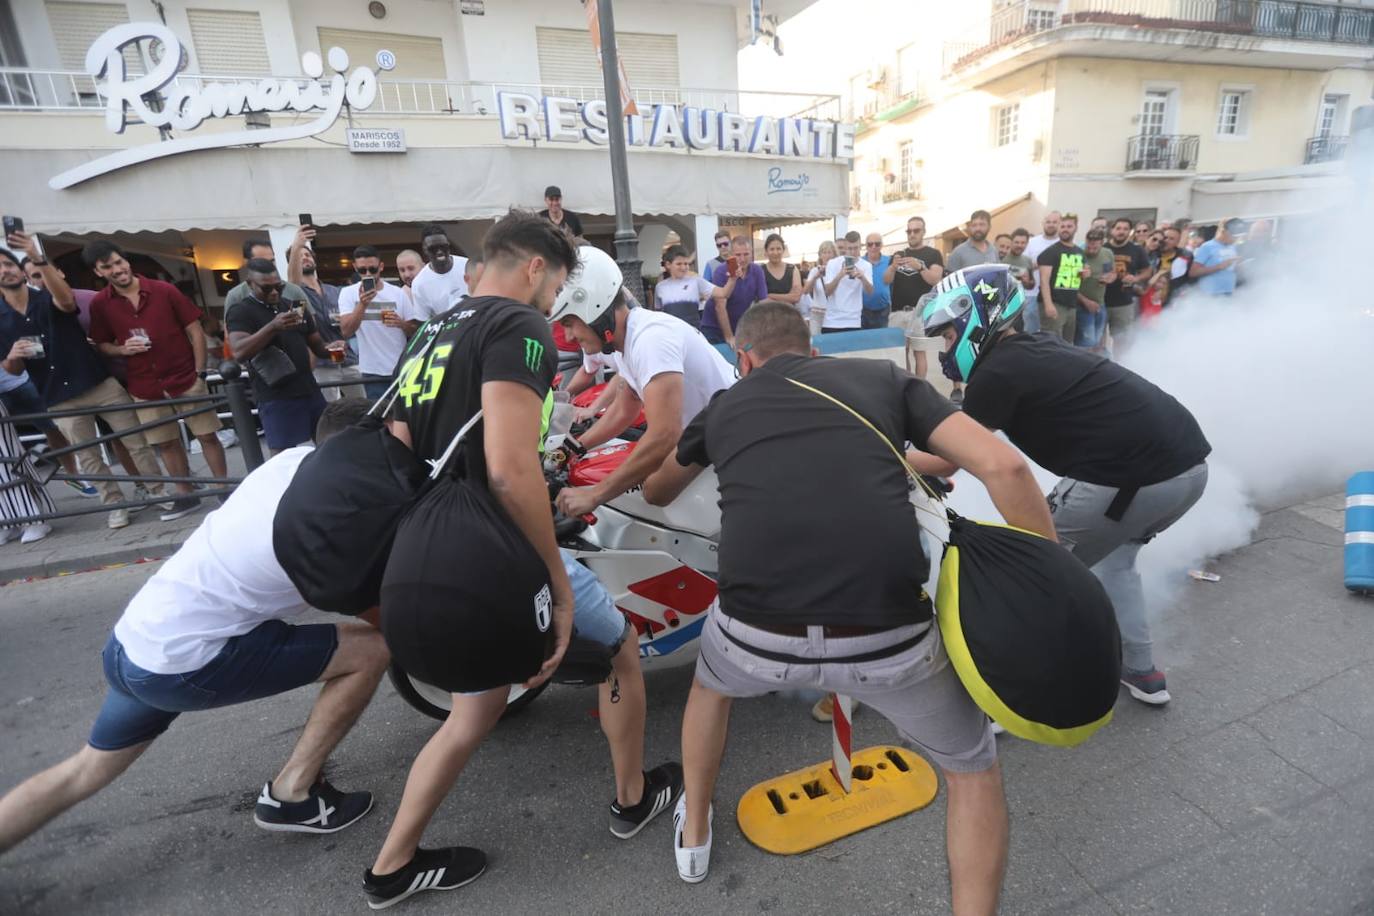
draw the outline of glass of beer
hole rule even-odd
[[[331,342],[326,345],[331,362],[336,365],[341,365],[344,361],[346,355],[347,347],[346,341],[340,340]]]
[[[398,316],[397,312],[393,309],[383,308],[381,312],[381,318],[384,323],[397,320]]]

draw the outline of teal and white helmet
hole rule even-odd
[[[991,348],[1001,332],[1022,316],[1026,300],[1023,288],[1005,264],[985,264],[962,269],[944,277],[922,301],[921,316],[926,336],[941,336],[946,328],[953,327],[957,334],[955,344],[939,356],[945,375],[955,381],[967,381],[981,356]]]

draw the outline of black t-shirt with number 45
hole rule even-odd
[[[408,424],[415,453],[423,459],[438,459],[458,430],[481,408],[481,386],[488,381],[508,381],[524,384],[543,400],[543,420],[539,442],[531,442],[532,450],[541,448],[553,406],[552,387],[558,360],[546,318],[534,307],[505,297],[468,298],[446,314],[435,318],[415,337],[402,364],[394,416]],[[468,435],[450,467],[465,478],[486,483],[482,423],[477,424]]]

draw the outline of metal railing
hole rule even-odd
[[[1311,138],[1307,141],[1304,164],[1312,164],[1340,160],[1344,157],[1349,137],[1342,135],[1329,135]]]
[[[1199,142],[1199,135],[1181,135],[1147,134],[1129,137],[1126,160],[1126,172],[1153,171],[1196,171]]]
[[[537,96],[552,96],[587,101],[603,98],[603,86],[579,85],[381,79],[375,102],[365,111],[354,112],[355,118],[374,114],[495,116],[497,92],[520,92]],[[655,104],[671,104],[753,115],[839,120],[842,114],[841,97],[834,94],[639,86],[632,89],[635,100],[644,110]],[[0,110],[66,111],[100,113],[107,103],[103,83],[83,72],[0,67]],[[262,75],[208,76],[181,74],[172,81],[176,87],[199,92],[208,84],[258,81]]]
[[[1039,33],[1075,24],[1119,25],[1134,28],[1186,29],[1267,38],[1364,45],[1374,44],[1374,8],[1297,0],[1070,0],[1063,4],[1049,0],[1024,0],[994,11],[986,21],[980,22],[959,40],[946,43],[944,58],[946,73],[971,65],[986,53]]]

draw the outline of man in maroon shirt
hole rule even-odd
[[[128,389],[136,402],[206,395],[205,375],[206,349],[200,310],[172,284],[134,274],[123,252],[111,242],[100,240],[89,243],[83,251],[83,261],[109,284],[91,302],[90,336],[106,356],[124,356],[127,361]],[[213,477],[227,477],[226,456],[217,435],[222,423],[212,409],[187,417],[185,423],[199,441]],[[156,448],[171,477],[190,477],[188,458],[175,421],[144,431],[145,438]],[[200,507],[189,483],[178,483],[177,488],[183,495],[164,519],[189,514]],[[179,411],[170,405],[138,408],[141,424],[171,417]]]

